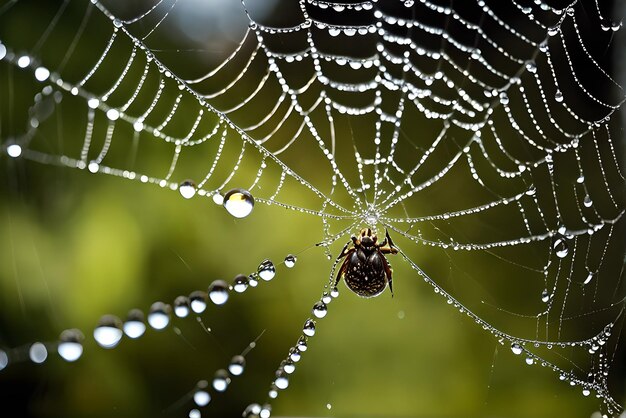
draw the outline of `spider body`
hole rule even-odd
[[[340,254],[338,260],[345,258],[338,272],[335,285],[343,278],[348,288],[359,296],[368,298],[377,296],[383,292],[388,282],[393,297],[392,280],[392,271],[386,259],[385,254],[396,254],[397,250],[387,232],[385,240],[381,243],[377,243],[377,237],[370,228],[365,228],[360,231],[359,237],[352,236],[352,248],[348,242]]]

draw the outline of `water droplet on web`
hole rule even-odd
[[[523,350],[521,346],[517,343],[512,343],[511,346],[511,350],[515,355],[519,355],[521,354]]]
[[[253,404],[248,405],[242,414],[243,417],[246,418],[252,417],[255,415],[259,415],[261,410],[261,406],[257,403],[253,403]]]
[[[320,301],[314,304],[312,311],[315,317],[320,318],[324,318],[327,314],[327,308],[326,304],[322,301]]]
[[[177,317],[183,318],[188,316],[190,312],[190,302],[188,297],[184,296],[178,296],[174,301],[174,312]]]
[[[586,397],[590,395],[590,393],[591,393],[589,389],[583,389],[582,393],[584,397],[585,396]]]
[[[315,335],[316,328],[314,320],[308,319],[305,323],[303,327],[303,333],[307,336],[311,337]]]
[[[531,61],[526,63],[526,68],[528,72],[532,73],[536,73],[537,69],[535,62]]]
[[[96,173],[99,171],[99,165],[97,162],[93,161],[91,161],[88,165],[88,169],[90,172],[95,174]]]
[[[261,418],[270,418],[271,414],[271,405],[269,404],[264,404],[260,411],[259,416]]]
[[[233,289],[238,293],[242,293],[247,289],[248,285],[248,279],[245,275],[241,274],[238,274],[233,280]]]
[[[287,268],[292,268],[295,266],[297,259],[296,255],[290,254],[286,256],[284,260],[284,263]]]
[[[585,179],[584,175],[581,174],[576,180],[578,184],[580,184],[584,183]]]
[[[190,301],[190,306],[193,312],[199,314],[205,311],[207,304],[207,295],[205,292],[198,290],[191,293],[189,297]]]
[[[79,330],[72,329],[70,330],[66,330],[61,333],[59,340],[60,340],[57,349],[58,354],[66,361],[71,362],[78,360],[81,356],[83,352],[82,340],[85,338]]]
[[[120,341],[122,337],[122,324],[120,319],[112,315],[103,315],[93,333],[94,338],[99,345],[104,348],[114,348]]]
[[[29,357],[31,361],[37,364],[43,363],[47,359],[48,355],[47,349],[43,343],[37,342],[32,344],[29,350]]]
[[[224,201],[224,197],[218,192],[217,192],[212,195],[212,199],[215,204],[219,205],[223,205]]]
[[[248,276],[248,282],[249,286],[254,287],[255,287],[258,285],[258,281],[256,275],[254,274],[250,274],[252,275]]]
[[[281,373],[276,379],[274,383],[278,389],[284,390],[285,389],[289,386],[289,381],[285,373]]]
[[[593,203],[589,195],[585,195],[583,201],[583,205],[588,208],[592,206],[593,204]]]
[[[7,50],[5,46],[1,43],[0,44],[0,60],[2,60],[6,55]]]
[[[557,257],[561,258],[565,258],[568,254],[569,250],[568,245],[564,237],[559,237],[557,238],[556,238],[553,244],[553,248]]]
[[[293,374],[291,373],[295,372],[295,365],[291,360],[287,360],[283,366],[283,370],[288,374]]]
[[[210,395],[207,391],[203,390],[198,390],[194,393],[193,397],[194,403],[200,407],[203,407],[209,404],[211,397]]]
[[[7,367],[7,366],[9,362],[8,356],[6,352],[2,350],[0,350],[0,371]]]
[[[563,102],[563,95],[561,91],[559,90],[557,90],[555,94],[555,101],[559,102],[559,103]]]
[[[227,388],[231,381],[227,371],[223,369],[219,369],[215,374],[212,383],[214,389],[219,392],[224,392]]]
[[[259,265],[257,271],[260,278],[266,281],[269,281],[273,279],[275,275],[276,271],[275,267],[271,260],[267,259],[266,259]]]
[[[534,363],[534,358],[530,357],[527,357],[525,360],[526,364],[529,365],[533,365]]]
[[[594,276],[594,274],[593,272],[589,272],[586,278],[583,283],[585,285],[589,284],[592,280]]]
[[[187,199],[191,199],[196,193],[196,186],[194,182],[190,180],[186,180],[179,184],[179,192],[183,198]]]
[[[551,26],[553,27],[549,27],[547,32],[549,36],[554,36],[558,34],[559,30],[559,26]]]
[[[225,194],[223,201],[224,208],[233,216],[237,218],[243,218],[249,215],[252,211],[254,207],[254,198],[247,190],[241,189],[232,189]]]
[[[326,303],[324,304],[328,304],[333,300],[328,292],[324,292],[322,298],[322,302]]]
[[[113,108],[110,108],[106,113],[107,118],[112,121],[119,119],[120,115],[119,111]]]
[[[301,353],[296,347],[292,347],[289,351],[289,357],[292,361],[297,362],[301,359]]]
[[[17,61],[17,65],[21,68],[25,68],[29,66],[31,62],[31,58],[29,56],[25,55],[21,56],[20,56]]]
[[[95,98],[90,98],[87,103],[90,108],[94,109],[98,107],[100,103],[99,99]]]
[[[550,298],[550,294],[548,293],[547,289],[544,289],[542,293],[541,298],[542,302],[546,303],[548,302]]]
[[[39,81],[42,82],[48,79],[50,75],[50,71],[47,68],[43,67],[38,67],[35,71],[34,76],[35,74],[35,78]]]
[[[326,406],[327,409],[330,410],[332,409],[332,405],[329,403],[327,403]]]
[[[225,281],[221,280],[215,280],[210,284],[208,293],[209,297],[214,304],[218,305],[222,305],[226,303],[229,297],[228,290],[228,285]]]
[[[191,418],[201,418],[201,412],[197,409],[193,409],[189,411],[188,417]]]
[[[296,345],[299,351],[303,352],[307,350],[308,348],[306,338],[303,336],[301,336],[298,341]]]
[[[331,291],[330,293],[331,297],[336,298],[339,296],[339,292],[337,288],[338,287],[334,287]]]
[[[141,337],[144,333],[146,329],[143,312],[137,309],[132,309],[129,313],[126,321],[123,326],[124,333],[130,338],[135,339]]]
[[[243,356],[239,355],[235,355],[231,360],[230,365],[229,363],[228,369],[231,375],[236,376],[238,376],[242,374],[244,370],[245,364],[245,359]]]
[[[19,157],[22,153],[22,148],[20,145],[16,144],[10,144],[7,148],[7,153],[10,157],[15,158]]]
[[[170,314],[171,310],[170,306],[162,302],[156,302],[152,304],[152,305],[148,314],[148,322],[153,329],[158,330],[162,330],[167,327],[170,321]]]

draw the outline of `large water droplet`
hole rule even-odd
[[[231,375],[236,376],[238,376],[242,374],[244,370],[245,364],[245,359],[243,356],[239,355],[235,355],[231,360],[230,365],[229,363],[228,369]]]
[[[148,314],[148,322],[153,329],[158,330],[162,330],[167,327],[170,321],[170,316],[171,310],[170,306],[162,302],[156,302],[152,304],[152,305]]]
[[[312,311],[314,316],[318,318],[323,318],[327,315],[328,309],[326,305],[323,301],[318,301],[313,307]]]
[[[303,327],[303,333],[307,336],[311,337],[315,335],[316,328],[314,320],[308,319],[305,323]]]
[[[10,157],[15,158],[19,157],[22,153],[22,147],[18,144],[13,143],[13,144],[8,145],[6,149],[7,153]]]
[[[245,275],[241,274],[239,274],[234,278],[233,283],[233,289],[238,293],[242,293],[247,289],[248,285],[248,279]]]
[[[201,418],[201,412],[197,409],[191,409],[189,412],[188,417],[191,418]]]
[[[227,388],[231,381],[227,371],[222,369],[216,371],[212,383],[214,389],[219,392],[224,392]]]
[[[196,186],[194,182],[190,180],[186,180],[181,183],[180,184],[178,190],[182,197],[186,199],[191,199],[196,193]]]
[[[564,258],[568,255],[569,249],[568,245],[565,238],[563,237],[560,237],[556,238],[553,244],[553,248],[557,257],[562,258]]]
[[[292,360],[287,360],[283,366],[283,370],[288,374],[293,374],[291,373],[295,372],[295,365]]]
[[[557,90],[555,94],[555,101],[559,102],[559,103],[563,102],[563,95],[561,91],[559,90]]]
[[[588,208],[592,206],[593,204],[593,203],[589,195],[585,195],[583,201],[583,205]]]
[[[296,345],[298,349],[302,352],[306,351],[308,349],[306,337],[302,336],[298,339],[298,341]]]
[[[43,363],[47,358],[48,352],[44,344],[39,342],[35,342],[37,343],[32,344],[29,350],[29,357],[34,363],[39,364]]]
[[[194,393],[193,397],[195,404],[199,406],[199,407],[203,407],[207,405],[210,402],[211,398],[210,394],[207,391],[203,390],[198,390]]]
[[[188,297],[184,296],[178,296],[174,301],[174,312],[177,317],[183,318],[188,316],[190,312],[190,302]]]
[[[292,268],[295,266],[297,259],[296,255],[290,254],[286,256],[284,260],[284,263],[287,268]]]
[[[269,281],[273,279],[275,275],[276,271],[274,264],[269,259],[265,259],[258,267],[258,274],[260,278],[266,281]]]
[[[34,76],[35,74],[35,78],[39,81],[42,82],[48,79],[50,75],[50,71],[47,68],[43,67],[38,67],[35,71]]]
[[[233,216],[237,218],[243,218],[247,216],[252,212],[254,205],[254,198],[247,190],[241,189],[232,189],[224,195],[223,205],[228,212]]]
[[[269,404],[264,404],[259,413],[259,418],[270,418],[271,414],[271,405]]]
[[[204,292],[199,290],[191,293],[189,297],[190,301],[190,306],[194,313],[200,314],[206,310],[207,304],[207,294]]]
[[[146,329],[143,312],[138,309],[132,309],[129,313],[126,321],[123,326],[124,333],[130,338],[135,339],[141,337],[144,333]]]
[[[2,350],[0,350],[0,371],[7,367],[9,360],[8,356],[6,352]]]
[[[120,341],[122,337],[122,324],[120,319],[112,315],[103,315],[99,321],[98,325],[94,330],[93,334],[94,338],[99,345],[104,348],[114,348]]]
[[[208,292],[209,297],[214,304],[218,305],[222,305],[226,303],[229,297],[228,290],[228,285],[225,281],[221,280],[216,280],[211,283],[209,287]]]
[[[80,331],[75,329],[63,331],[60,336],[60,341],[57,350],[58,354],[66,361],[71,362],[78,360],[82,356],[83,350],[82,341],[84,337]]]
[[[292,347],[289,351],[289,357],[292,361],[297,362],[301,359],[301,353],[296,347]]]
[[[511,350],[515,355],[519,355],[521,354],[523,350],[521,346],[517,343],[512,343],[511,346]]]
[[[289,386],[289,382],[288,378],[284,372],[280,374],[279,374],[274,383],[278,389],[284,390],[285,389]]]

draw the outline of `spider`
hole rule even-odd
[[[337,261],[345,257],[337,275],[335,282],[335,288],[343,277],[347,287],[359,296],[368,298],[377,296],[383,292],[388,283],[393,298],[392,279],[392,270],[384,254],[395,254],[399,251],[395,247],[387,231],[385,240],[381,243],[377,243],[377,237],[370,228],[363,228],[358,237],[352,236],[353,247],[349,248],[350,242],[346,244],[338,257]]]

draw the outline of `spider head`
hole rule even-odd
[[[371,248],[376,246],[377,238],[370,228],[365,228],[361,230],[359,239],[360,243],[361,246],[367,249]]]

